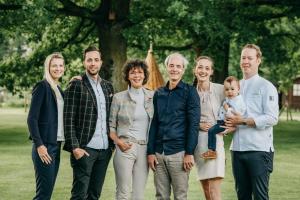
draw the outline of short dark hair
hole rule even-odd
[[[93,46],[90,46],[86,48],[83,53],[83,60],[85,60],[86,53],[93,51],[95,51],[99,52],[100,56],[101,59],[101,53],[99,49],[97,47]]]
[[[149,73],[147,64],[144,61],[137,59],[133,60],[130,60],[126,62],[123,68],[123,77],[124,81],[128,83],[129,86],[131,86],[131,84],[128,78],[129,78],[129,71],[135,68],[141,68],[143,70],[145,78],[144,79],[142,85],[143,83],[143,85],[147,83],[149,77]]]
[[[226,81],[227,82],[230,84],[235,81],[235,83],[236,81],[239,89],[240,87],[239,80],[234,76],[228,76],[224,81],[224,85]]]

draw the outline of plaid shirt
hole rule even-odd
[[[98,113],[96,97],[92,87],[87,77],[84,73],[82,76],[82,81],[76,80],[71,82],[65,92],[64,113],[64,127],[65,141],[64,150],[72,152],[71,151],[76,148],[84,148],[89,142],[92,138],[95,131]],[[101,78],[100,84],[102,88],[105,97],[106,105],[106,110],[107,134],[109,134],[109,113],[113,95],[114,93],[113,88],[111,83]],[[111,147],[113,147],[113,143],[109,138],[109,143]]]

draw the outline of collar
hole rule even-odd
[[[173,90],[177,88],[182,88],[183,89],[185,84],[184,83],[181,79],[176,86],[176,87],[171,90]],[[170,90],[169,87],[169,80],[165,86],[166,89],[169,90]]]
[[[140,88],[143,93],[146,98],[147,96],[147,99],[151,99],[151,96],[149,96],[146,88],[142,87],[143,88]],[[132,93],[130,90],[131,90],[129,86],[128,89],[129,90],[127,90],[129,98],[134,101],[132,97],[133,94]]]
[[[101,78],[98,74],[97,78],[98,76],[97,82],[87,73],[85,73],[88,79],[91,83],[96,83],[94,82],[98,83],[98,81],[100,85],[101,79]]]
[[[258,77],[259,79],[259,75],[257,74],[255,74],[255,75],[248,79],[243,79],[246,83],[249,82],[251,82],[257,79]]]

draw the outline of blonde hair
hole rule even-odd
[[[245,48],[252,49],[256,50],[256,54],[257,58],[262,58],[262,53],[259,46],[258,46],[254,44],[246,44],[243,48],[242,50],[247,49]]]
[[[55,94],[56,98],[63,99],[61,94],[57,87],[57,84],[52,77],[50,73],[50,65],[52,60],[55,59],[62,59],[64,63],[64,59],[61,53],[57,52],[56,52],[47,56],[44,63],[44,78],[50,85]]]

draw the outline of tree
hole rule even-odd
[[[15,1],[1,4],[0,9],[1,29],[2,46],[10,47],[0,52],[2,60],[0,67],[0,85],[5,86],[11,91],[18,92],[29,87],[41,77],[42,64],[46,55],[54,51],[63,51],[67,62],[69,71],[66,79],[82,70],[82,65],[79,57],[83,48],[90,44],[96,44],[100,47],[104,61],[101,76],[112,80],[117,90],[124,88],[121,78],[121,70],[128,53],[132,56],[145,56],[149,43],[153,41],[155,50],[161,61],[170,51],[182,51],[192,61],[196,56],[205,54],[213,57],[216,63],[215,76],[215,81],[222,82],[229,72],[238,74],[237,63],[240,47],[246,43],[253,42],[261,46],[266,57],[265,62],[270,67],[291,62],[287,59],[271,59],[276,55],[283,55],[287,57],[295,48],[286,48],[281,44],[281,40],[299,39],[299,34],[286,34],[284,28],[274,32],[279,24],[285,23],[290,24],[299,24],[298,18],[300,11],[298,1],[288,0],[283,2],[279,0],[239,0],[235,1],[229,0],[214,1],[210,0],[167,0],[159,2],[152,0],[143,1],[133,0],[103,0],[99,1],[93,0],[81,0],[76,2],[69,0],[50,0],[46,2],[42,0],[32,0],[25,4],[21,1]],[[192,71],[188,70],[187,79],[193,79]],[[19,51],[14,50],[17,45]],[[284,23],[281,19],[287,19]],[[269,48],[275,46],[280,48]]]

